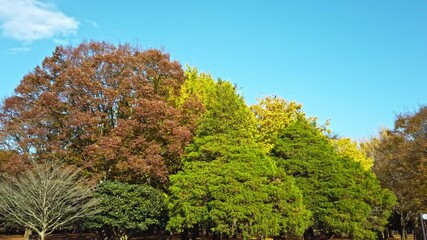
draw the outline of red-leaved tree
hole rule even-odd
[[[117,179],[123,181],[155,184],[165,182],[169,173],[175,173],[180,166],[180,158],[184,147],[191,139],[190,125],[181,112],[168,103],[177,95],[184,80],[184,73],[179,63],[170,59],[169,55],[161,51],[152,49],[143,51],[128,45],[117,46],[103,42],[85,42],[75,47],[57,47],[51,56],[44,59],[43,63],[23,78],[14,95],[6,99],[0,109],[0,149],[17,152],[25,158],[44,159],[59,159],[82,168],[94,177],[105,179]]]

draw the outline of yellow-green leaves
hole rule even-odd
[[[257,122],[257,131],[256,138],[258,142],[262,145],[263,149],[267,152],[271,150],[277,137],[279,132],[284,128],[295,122],[299,116],[303,116],[305,115],[302,109],[302,104],[297,103],[293,101],[289,102],[282,98],[274,96],[275,97],[267,97],[260,99],[258,103],[250,107],[256,118]]]
[[[372,168],[373,164],[373,159],[367,156],[365,152],[360,148],[357,142],[349,138],[341,138],[339,139],[332,139],[331,142],[335,147],[337,152],[342,156],[351,158],[355,161],[360,163],[365,170],[369,170]]]

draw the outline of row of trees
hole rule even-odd
[[[373,161],[380,158],[377,149],[383,148],[373,140],[364,146],[369,157],[350,139],[334,139],[327,136],[328,126],[316,124],[316,119],[305,116],[301,104],[274,97],[266,97],[253,106],[248,106],[233,84],[189,68],[183,70],[179,63],[170,61],[169,55],[157,50],[142,50],[126,45],[115,46],[107,43],[85,42],[76,47],[59,47],[37,67],[23,78],[14,95],[4,100],[0,113],[0,171],[20,177],[25,169],[34,169],[33,163],[58,162],[81,169],[81,175],[97,186],[92,194],[97,200],[96,210],[92,215],[74,222],[74,227],[96,230],[105,237],[123,238],[144,232],[159,233],[166,231],[181,233],[183,238],[207,235],[217,239],[232,237],[244,238],[273,236],[278,238],[301,237],[312,239],[316,236],[330,237],[337,236],[359,239],[374,239],[384,228],[396,202],[395,194],[381,186],[371,169]],[[24,227],[31,228],[28,224],[17,223]],[[374,165],[374,169],[380,169],[379,165]]]

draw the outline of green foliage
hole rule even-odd
[[[187,68],[185,71],[185,80],[180,89],[180,93],[175,100],[175,104],[179,106],[183,106],[186,102],[194,100],[198,100],[205,104],[209,101],[209,97],[213,95],[213,92],[215,88],[216,83],[212,76],[208,74],[204,73],[199,73],[196,68],[192,68],[187,66]]]
[[[215,232],[230,235],[239,235],[244,238],[252,236],[276,236],[282,233],[294,234],[300,236],[308,225],[309,213],[302,203],[302,197],[300,191],[294,184],[293,180],[276,167],[275,162],[267,156],[253,140],[256,124],[254,116],[241,96],[237,94],[235,86],[226,81],[218,80],[214,86],[208,85],[206,91],[198,91],[206,110],[200,119],[193,142],[186,148],[186,154],[183,160],[185,166],[182,171],[170,177],[170,196],[169,201],[170,219],[168,223],[168,229],[174,229],[180,231],[197,226],[196,225],[211,229]],[[202,74],[199,81],[205,81]]]
[[[304,117],[305,115],[302,109],[302,104],[297,103],[293,101],[289,102],[279,97],[276,96],[272,97],[266,97],[258,100],[258,103],[251,106],[250,109],[254,114],[256,118],[257,124],[257,131],[256,138],[258,143],[262,144],[262,147],[268,152],[273,148],[275,141],[278,136],[279,132],[284,128],[297,121],[298,117]]]
[[[165,223],[165,213],[166,209],[165,194],[147,185],[136,185],[117,182],[106,181],[99,184],[96,189],[96,195],[101,201],[100,207],[100,212],[91,219],[85,223],[87,228],[101,228],[109,230],[116,236],[126,236],[136,232],[144,231],[153,226],[160,226]]]
[[[297,185],[303,193],[305,205],[313,212],[314,227],[328,235],[349,236],[355,239],[372,239],[376,236],[373,230],[377,230],[383,224],[389,215],[393,200],[388,193],[381,189],[379,183],[370,171],[365,171],[359,163],[350,158],[340,156],[328,140],[316,126],[302,119],[282,130],[271,155],[275,156],[279,167],[283,169],[290,175],[295,176]],[[373,228],[371,221],[376,218],[376,224]]]
[[[203,107],[201,107],[199,112],[188,112],[198,117],[197,124],[196,135],[200,137],[203,136],[212,136],[216,134],[228,134],[235,132],[241,136],[248,136],[253,137],[255,133],[255,128],[256,124],[254,116],[246,104],[242,96],[239,95],[235,86],[230,82],[219,79],[215,81],[210,75],[202,73],[198,73],[197,69],[191,68],[187,68],[185,75],[186,77],[181,89],[181,93],[176,101],[178,105],[185,109],[186,104],[193,105],[197,102],[201,103]]]
[[[209,152],[216,157],[210,161],[198,160],[202,155],[190,154],[183,171],[171,176],[170,199],[169,207],[171,217],[167,228],[181,231],[185,228],[191,228],[197,224],[210,225],[214,231],[229,235],[240,234],[245,238],[252,236],[274,236],[284,232],[301,236],[308,223],[309,213],[302,204],[302,197],[300,191],[293,183],[293,179],[280,172],[276,167],[274,162],[258,149],[255,144],[248,141],[245,145],[237,145],[232,138],[223,143],[221,150]],[[205,145],[219,145],[214,142],[224,138],[213,138]]]
[[[236,93],[236,87],[229,82],[220,80],[217,81],[215,89],[206,104],[206,112],[201,120],[197,130],[197,136],[206,136],[218,134],[230,134],[234,132],[242,137],[251,137],[254,135],[255,127],[255,120],[253,115],[245,103],[243,97]]]

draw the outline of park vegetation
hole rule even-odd
[[[142,50],[129,45],[114,45],[103,42],[84,42],[77,46],[59,47],[36,68],[23,77],[14,94],[3,101],[0,111],[0,173],[5,176],[0,183],[0,224],[15,224],[23,229],[30,228],[42,237],[55,230],[76,229],[98,233],[101,239],[125,239],[146,234],[178,236],[182,239],[195,239],[202,236],[217,239],[240,238],[311,239],[346,238],[363,240],[383,238],[388,229],[390,216],[400,216],[403,230],[419,211],[427,208],[424,191],[415,192],[416,186],[426,186],[427,112],[425,106],[415,113],[398,116],[394,130],[386,130],[379,136],[360,144],[350,139],[331,137],[328,123],[320,124],[315,117],[306,116],[301,104],[275,96],[266,97],[249,107],[235,85],[189,67],[184,68],[165,53],[154,49]],[[49,224],[37,223],[38,219],[47,220]],[[20,217],[30,212],[32,217]]]

